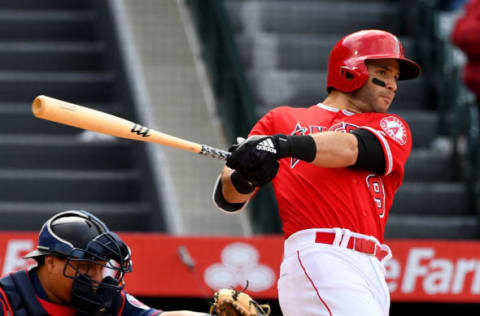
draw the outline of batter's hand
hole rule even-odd
[[[272,140],[277,136],[252,136],[246,139],[237,138],[238,143],[233,145],[229,150],[233,153],[227,160],[227,166],[240,172],[245,179],[251,182],[256,186],[261,186],[271,181],[277,173],[279,168],[276,144],[277,140]]]
[[[233,153],[227,160],[227,164],[230,168],[237,169],[237,167],[244,165],[251,165],[249,166],[261,165],[267,162],[275,161],[281,158],[289,156],[287,151],[288,147],[288,141],[286,136],[281,134],[269,136],[259,135],[252,136],[247,139],[237,138],[237,144],[235,144],[228,150]],[[285,142],[285,146],[281,145]]]

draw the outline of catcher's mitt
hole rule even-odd
[[[213,302],[210,308],[210,315],[229,316],[267,316],[271,314],[270,306],[266,304],[261,305],[250,297],[248,294],[230,289],[221,289],[214,293]]]

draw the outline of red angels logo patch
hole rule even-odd
[[[405,145],[407,141],[407,130],[405,126],[401,120],[393,116],[389,116],[389,117],[384,118],[380,121],[380,125],[382,128],[387,134],[390,137],[398,143],[402,145]]]

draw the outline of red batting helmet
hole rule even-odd
[[[412,60],[405,58],[404,53],[404,48],[396,36],[388,32],[380,30],[362,30],[346,36],[336,43],[330,54],[328,69],[327,88],[327,92],[333,88],[345,92],[351,92],[360,88],[368,81],[369,73],[364,60],[387,59],[395,59],[399,62],[400,70],[399,80],[403,80],[416,78],[421,72],[421,68]]]

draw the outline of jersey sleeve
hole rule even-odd
[[[365,126],[359,127],[368,130],[376,136],[380,143],[384,152],[385,162],[385,171],[384,176],[387,176],[393,173],[399,173],[403,179],[404,167],[406,162],[410,154],[412,145],[412,137],[410,129],[407,123],[403,119],[396,115],[389,115],[381,116]]]
[[[124,292],[125,296],[125,304],[123,309],[122,316],[155,316],[160,315],[164,311],[156,309],[150,307],[140,301],[132,295]]]

